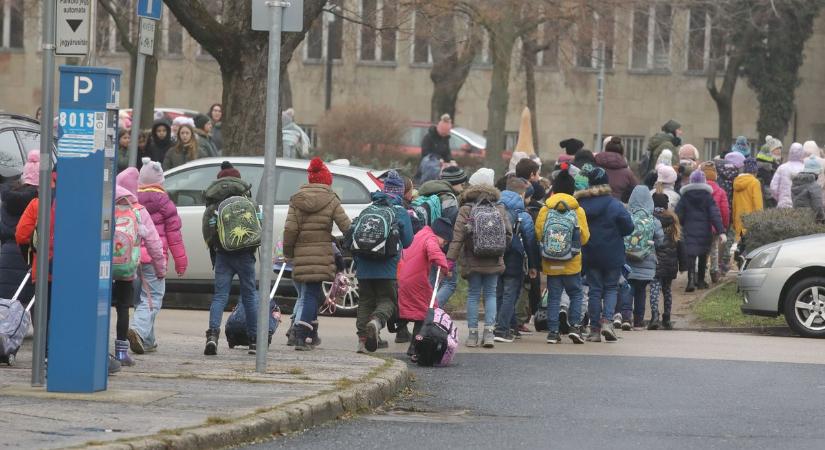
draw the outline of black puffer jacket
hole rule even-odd
[[[29,268],[29,267],[15,240],[15,230],[22,214],[28,205],[37,195],[37,187],[29,185],[7,186],[0,193],[1,204],[0,213],[0,298],[11,299]],[[25,303],[33,296],[33,285],[29,282],[19,298]]]
[[[677,278],[679,265],[678,246],[678,242],[674,242],[670,237],[671,228],[675,226],[677,220],[672,212],[658,208],[654,211],[654,215],[660,222],[664,232],[664,239],[661,245],[656,246],[657,265],[656,272],[656,278],[666,280]]]
[[[421,143],[421,155],[422,159],[428,155],[433,154],[445,162],[452,162],[450,144],[449,146],[450,136],[443,137],[438,132],[436,126],[431,126]]]

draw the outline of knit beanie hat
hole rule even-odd
[[[332,183],[332,175],[325,164],[319,157],[314,157],[311,161],[308,167],[308,182],[311,183],[331,185]]]
[[[806,156],[811,156],[822,157],[822,152],[818,145],[815,141],[807,141],[803,144],[803,148],[805,152]]]
[[[734,165],[737,169],[741,169],[744,164],[745,156],[742,154],[736,151],[728,153],[725,157],[725,161],[729,163]]]
[[[594,167],[587,175],[589,183],[591,187],[609,184],[609,178],[607,172],[603,168],[599,167]]]
[[[652,195],[654,207],[656,209],[668,209],[669,205],[669,198],[666,194],[662,193],[658,193],[654,192]]]
[[[673,155],[671,149],[663,149],[656,163],[656,166],[662,165],[673,166],[672,159]]]
[[[588,176],[589,172],[593,170],[594,166],[589,163],[583,165],[580,169],[574,176],[575,185],[576,191],[582,191],[588,189],[590,185]]]
[[[589,150],[583,149],[576,153],[573,161],[573,165],[581,169],[583,169],[586,164],[589,164],[595,166],[596,164],[595,158],[593,152]]]
[[[678,154],[680,160],[686,160],[699,161],[699,153],[698,149],[694,146],[690,144],[684,144],[679,150]]]
[[[40,156],[39,149],[37,150],[30,150],[27,155],[27,160],[24,166],[21,178],[24,184],[35,186],[39,186],[39,176]]]
[[[822,167],[821,163],[817,157],[812,157],[807,158],[804,162],[804,167],[802,172],[807,173],[811,173],[819,175],[822,171]]]
[[[217,176],[218,179],[226,177],[232,177],[241,178],[240,172],[236,169],[234,167],[229,161],[223,161],[221,165],[221,169]]]
[[[758,170],[758,164],[756,158],[746,158],[743,164],[743,172],[750,174],[756,174]]]
[[[767,151],[769,153],[773,150],[778,148],[782,148],[783,146],[782,142],[778,139],[769,135],[767,136],[766,137],[766,142],[764,147]]]
[[[671,185],[676,183],[678,176],[676,172],[671,165],[661,165],[656,168],[657,176],[657,181],[662,183]]]
[[[203,130],[205,126],[210,120],[208,116],[201,114],[199,114],[194,117],[194,124],[196,128]]]
[[[706,178],[704,172],[700,170],[697,170],[692,172],[689,179],[691,185],[692,184],[705,184],[706,182]]]
[[[440,217],[432,223],[431,228],[435,234],[443,239],[448,242],[452,241],[453,233],[453,225],[452,221],[448,218],[444,217]]]
[[[404,181],[395,170],[390,170],[384,180],[384,184],[382,190],[385,194],[395,195],[399,197],[403,197],[406,188]]]
[[[613,153],[623,154],[624,150],[620,137],[612,137],[610,141],[605,145],[605,151]]]
[[[572,156],[576,155],[576,153],[584,147],[584,143],[578,139],[572,138],[564,140],[559,143],[560,147],[564,149],[566,154]]]
[[[552,190],[554,194],[564,194],[573,195],[576,190],[576,185],[575,180],[569,171],[570,167],[568,163],[562,163],[560,170],[552,182]]]
[[[495,180],[495,174],[493,169],[487,168],[479,168],[469,179],[469,184],[472,186],[494,186]]]
[[[717,181],[718,175],[714,162],[704,162],[700,167],[704,173],[707,181]]]
[[[747,138],[744,136],[738,136],[734,144],[731,149],[731,152],[737,152],[741,154],[746,157],[750,156],[750,147]]]
[[[443,169],[441,173],[441,180],[447,181],[452,185],[459,185],[467,182],[467,176],[465,172],[462,168],[455,166],[450,166]]]
[[[155,161],[151,161],[148,157],[141,158],[142,164],[139,174],[139,185],[143,186],[146,185],[162,185],[164,181],[164,173],[161,164]]]
[[[682,127],[680,123],[676,121],[671,119],[663,125],[661,129],[663,132],[675,135],[676,131]]]

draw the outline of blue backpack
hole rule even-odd
[[[543,258],[556,261],[567,261],[571,260],[581,252],[581,236],[576,211],[571,208],[563,201],[558,204],[556,208],[549,209],[545,220],[541,242],[541,251]]]

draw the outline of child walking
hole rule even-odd
[[[668,208],[668,196],[661,192],[653,193],[654,215],[661,225],[663,232],[663,240],[656,247],[656,254],[657,262],[655,275],[650,288],[650,297],[651,319],[647,326],[647,330],[656,330],[661,326],[668,331],[672,329],[671,315],[672,297],[671,286],[678,274],[679,265],[678,246],[681,239],[681,229],[678,218],[674,212]],[[658,300],[661,292],[664,300],[664,307],[661,322]]]
[[[676,213],[682,226],[684,241],[685,254],[688,259],[688,283],[684,292],[693,292],[697,287],[701,289],[706,288],[705,277],[707,270],[708,253],[713,242],[715,232],[723,245],[726,241],[725,229],[722,224],[720,212],[712,196],[712,189],[706,182],[704,171],[696,171],[691,174],[690,183],[681,190],[682,197],[676,209]],[[698,264],[698,278],[697,275],[697,262]]]
[[[661,245],[664,238],[661,224],[654,215],[654,204],[649,189],[645,186],[637,186],[633,191],[629,199],[628,208],[634,224],[634,232],[625,240],[627,253],[627,261],[631,269],[628,279],[632,292],[632,302],[627,301],[623,304],[622,313],[623,318],[622,329],[629,330],[631,316],[633,321],[632,328],[641,329],[644,321],[647,287],[655,278],[657,267],[656,245]]]

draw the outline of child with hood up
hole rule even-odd
[[[736,239],[740,240],[746,231],[744,227],[743,218],[744,216],[763,209],[763,202],[761,185],[755,175],[758,169],[756,159],[749,158],[744,161],[743,172],[734,180],[733,213],[732,221]]]
[[[822,189],[817,183],[817,179],[822,171],[822,165],[817,157],[809,157],[805,162],[803,170],[793,178],[792,195],[793,193],[793,208],[810,208],[813,212],[815,216],[815,220],[820,223],[825,222],[825,213],[822,200],[823,196]]]
[[[801,143],[793,143],[790,148],[788,157],[789,161],[779,166],[771,182],[770,188],[772,196],[777,200],[777,208],[793,208],[792,190],[793,177],[802,171],[804,167],[805,152]]]
[[[138,201],[137,195],[139,174],[137,168],[129,167],[120,173],[116,179],[115,209],[131,208],[137,218],[137,235],[141,247],[145,247],[151,261],[152,267],[158,279],[163,279],[166,275],[166,259],[163,249],[163,243],[152,220],[150,213]],[[112,300],[116,308],[117,317],[115,351],[115,358],[124,366],[131,366],[135,363],[128,354],[129,307],[134,295],[134,280],[137,274],[136,270],[135,273],[127,274],[113,278]],[[139,264],[140,251],[136,255],[136,268]]]
[[[653,221],[653,239],[652,252],[642,259],[626,258],[631,270],[627,278],[633,292],[632,303],[626,300],[622,306],[623,330],[629,330],[631,315],[633,322],[633,328],[642,328],[644,322],[647,287],[655,278],[657,267],[657,260],[655,248],[663,244],[664,237],[661,224],[654,214],[654,205],[651,193],[646,186],[636,186],[631,195],[627,207],[634,222],[634,227],[639,227],[643,221]]]
[[[719,237],[721,242],[725,243],[727,239],[719,210],[712,196],[712,189],[706,182],[706,178],[703,171],[695,171],[691,176],[690,183],[681,190],[682,198],[676,208],[676,213],[682,225],[685,253],[688,259],[688,283],[685,292],[693,292],[696,288],[703,289],[708,287],[704,280],[707,269],[707,260],[714,237],[714,231]],[[696,268],[698,262],[698,280]]]
[[[167,152],[174,144],[170,126],[165,120],[160,120],[155,122],[152,128],[151,133],[146,146],[146,152],[152,161],[163,162]]]
[[[761,181],[762,189],[763,201],[765,208],[775,208],[777,203],[772,196],[770,189],[770,185],[776,171],[781,161],[782,153],[782,141],[771,136],[767,136],[765,144],[760,149],[756,157],[758,168],[756,177]]]

